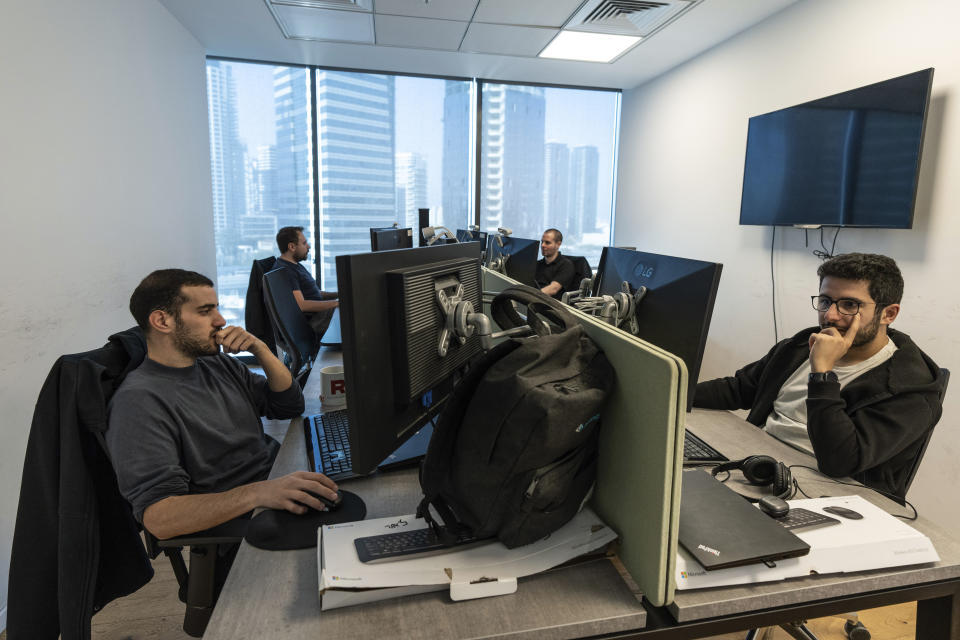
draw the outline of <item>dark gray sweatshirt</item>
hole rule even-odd
[[[277,442],[264,434],[260,416],[276,419],[291,418],[302,413],[305,404],[299,387],[295,382],[285,392],[270,391],[266,378],[252,373],[234,358],[222,354],[198,358],[194,366],[183,368],[168,367],[146,358],[140,366],[129,374],[111,400],[106,441],[118,479],[120,491],[131,504],[136,518],[142,522],[143,512],[148,506],[164,498],[176,495],[222,492],[267,477],[279,446]]]

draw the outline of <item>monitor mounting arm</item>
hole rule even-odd
[[[647,292],[647,287],[642,287],[631,295],[629,283],[625,282],[621,283],[621,291],[613,295],[593,296],[586,295],[590,293],[589,280],[585,279],[581,282],[581,288],[575,292],[568,292],[563,294],[562,301],[573,306],[577,309],[598,317],[607,323],[623,329],[634,335],[639,334],[639,325],[636,318],[636,312],[639,302]]]
[[[449,349],[450,343],[454,338],[461,344],[465,343],[475,332],[480,339],[482,348],[486,351],[491,350],[497,338],[529,335],[533,335],[533,329],[527,325],[493,333],[491,320],[482,313],[477,313],[469,300],[463,300],[463,285],[452,277],[448,279],[438,280],[437,287],[437,301],[445,318],[445,323],[439,337],[438,350],[439,357],[445,357]]]

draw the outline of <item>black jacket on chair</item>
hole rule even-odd
[[[244,324],[247,331],[264,341],[272,352],[276,352],[276,343],[270,320],[264,302],[262,283],[263,275],[274,268],[277,258],[271,256],[263,259],[254,259],[245,300],[245,312]]]
[[[146,345],[141,331],[137,327],[111,336],[106,347],[85,353],[61,356],[51,370],[38,396],[26,451],[9,575],[7,635],[9,640],[56,640],[61,633],[63,640],[89,639],[91,616],[111,600],[134,592],[149,581],[154,574],[128,503],[119,493],[112,466],[96,435],[107,428],[107,402],[128,371],[138,366],[146,355]]]

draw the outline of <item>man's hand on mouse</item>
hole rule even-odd
[[[312,494],[321,495],[332,501],[336,500],[338,487],[335,482],[323,474],[305,471],[298,471],[288,475],[250,485],[255,491],[257,506],[278,509],[282,509],[298,514],[306,513],[308,507],[317,510],[326,510],[327,506]]]
[[[811,334],[809,338],[811,372],[821,373],[833,370],[837,362],[843,358],[851,347],[860,327],[861,319],[861,314],[857,312],[843,335],[836,327],[826,327],[819,332]]]

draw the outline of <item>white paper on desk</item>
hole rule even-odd
[[[320,528],[318,546],[321,594],[328,589],[364,589],[418,585],[446,585],[452,582],[467,582],[482,578],[517,578],[540,572],[599,548],[615,539],[618,535],[603,523],[589,508],[585,508],[563,527],[545,538],[511,550],[498,542],[439,555],[372,564],[360,563],[354,545],[355,538],[394,532],[400,529],[410,531],[427,527],[425,521],[409,515],[324,526]]]
[[[679,549],[676,571],[677,589],[689,589],[772,581],[815,574],[843,573],[934,562],[940,560],[931,541],[923,534],[859,496],[844,496],[826,498],[793,500],[789,501],[791,508],[802,508],[821,513],[823,507],[833,505],[849,508],[865,516],[860,520],[852,520],[827,514],[840,520],[841,524],[793,531],[812,547],[807,556],[776,561],[774,568],[761,563],[706,572],[685,550]]]

